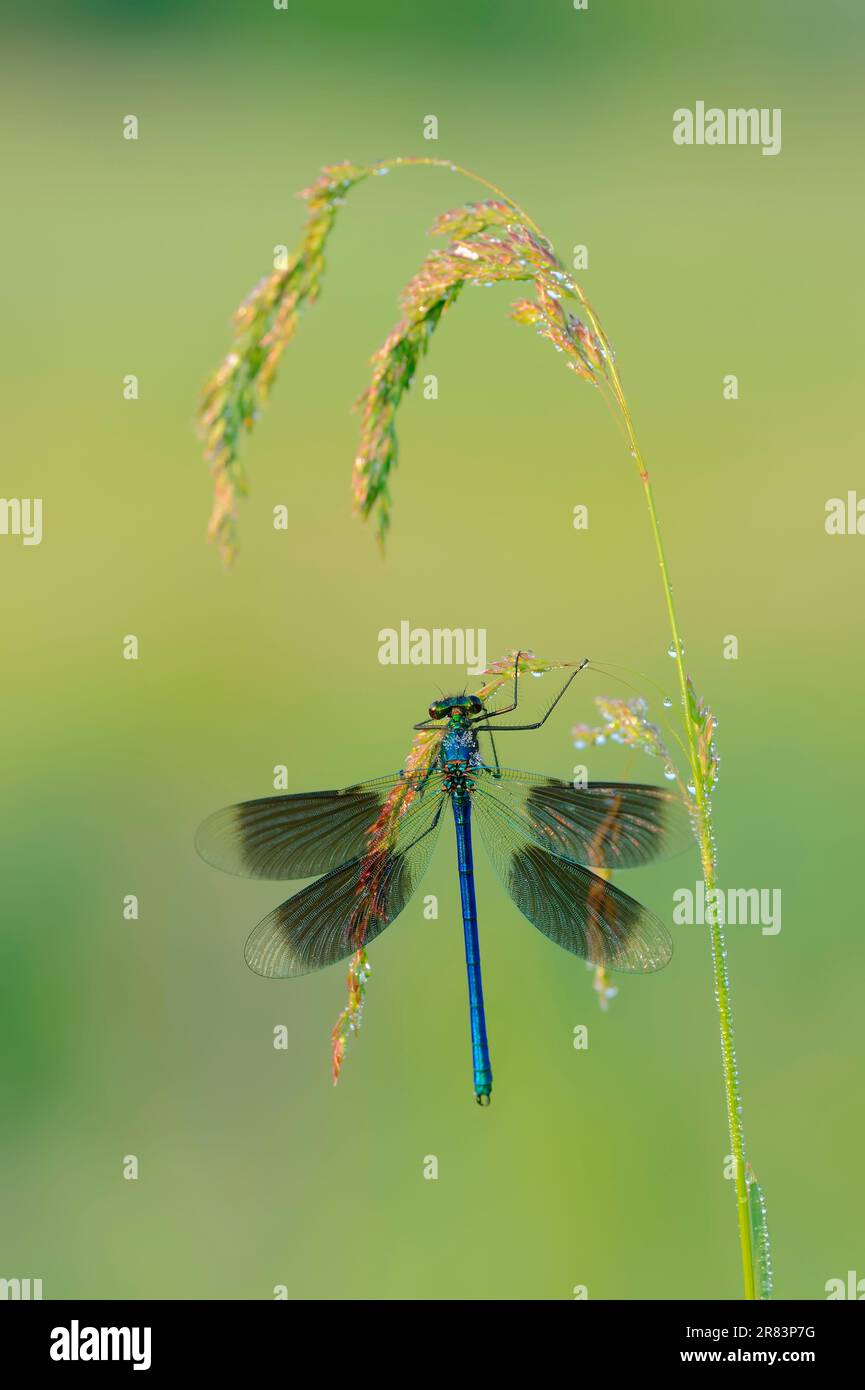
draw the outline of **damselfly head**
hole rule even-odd
[[[477,695],[471,694],[461,694],[442,698],[433,702],[429,708],[429,716],[431,720],[446,720],[455,717],[475,716],[483,712],[483,703]]]

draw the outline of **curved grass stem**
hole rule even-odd
[[[482,176],[454,162],[441,157],[425,156],[400,156],[376,161],[372,169],[388,169],[414,166],[443,168],[457,173],[482,186],[513,207],[523,222],[540,236],[544,235],[541,229],[521,205],[516,202],[502,189]]]
[[[624,425],[627,441],[641,481],[657,558],[674,651],[694,797],[701,864],[707,896],[716,886],[716,869],[710,800],[701,771],[696,734],[691,715],[684,653],[667,562],[650,480],[610,345],[601,323],[579,286],[575,286],[580,302],[604,351],[607,381]],[[736,1205],[745,1299],[752,1300],[756,1297],[741,1098],[734,1043],[731,993],[727,968],[725,934],[720,923],[710,926],[710,941],[721,1048],[723,1085],[735,1174]],[[543,237],[540,227],[521,206],[490,181],[450,161],[432,156],[412,159],[399,158],[380,161],[376,167],[391,168],[412,164],[447,168],[477,182],[512,206],[527,226]]]
[[[684,655],[667,563],[650,481],[616,366],[608,353],[609,375],[613,391],[625,422],[632,453],[642,485],[657,556],[673,644],[695,801],[701,863],[707,896],[716,886],[715,853],[711,821],[711,809],[700,768],[694,727],[690,715]],[[737,1216],[745,1298],[752,1301],[756,1296],[746,1171],[742,1106],[735,1052],[731,994],[727,967],[724,929],[717,921],[710,926],[711,953],[720,1033],[723,1081],[732,1153],[734,1161]],[[593,311],[583,302],[594,328],[603,343],[607,342]]]

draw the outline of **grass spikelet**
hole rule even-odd
[[[429,284],[422,307],[418,306],[413,317],[400,320],[372,359],[373,372],[370,384],[356,404],[362,408],[359,446],[354,466],[353,489],[355,510],[366,518],[377,507],[379,540],[383,544],[389,527],[391,506],[388,482],[398,458],[398,443],[395,425],[396,412],[414,377],[419,360],[427,350],[430,338],[445,311],[455,300],[462,286],[460,278],[445,279],[440,270],[440,279]]]
[[[524,224],[514,206],[494,199],[446,211],[434,222],[433,234],[451,233],[452,239],[446,249],[433,251],[401,295],[402,318],[373,357],[373,376],[359,403],[363,408],[360,443],[354,466],[354,506],[364,518],[377,514],[379,540],[383,542],[391,521],[390,478],[399,458],[395,415],[435,329],[465,286],[488,286],[503,282],[533,281],[535,300],[519,299],[510,311],[517,322],[529,324],[566,357],[567,365],[585,380],[596,384],[596,372],[604,369],[605,358],[599,341],[580,319],[563,307],[563,296],[578,297],[574,284],[550,246]]]
[[[370,828],[368,836],[369,867],[373,875],[391,843],[400,815],[408,808],[433,766],[442,735],[439,730],[423,730],[417,732],[403,765],[403,779],[391,791],[377,820]],[[348,1043],[360,1030],[370,967],[364,945],[360,944],[350,961],[347,978],[348,998],[346,1006],[338,1016],[331,1033],[331,1070],[334,1086],[338,1082]],[[364,904],[375,899],[374,891],[365,893],[361,899],[355,928],[358,940],[362,943],[367,923],[364,916]]]
[[[216,543],[225,565],[233,563],[237,548],[238,501],[247,494],[247,484],[239,454],[243,434],[251,430],[272,384],[281,355],[295,334],[302,309],[317,302],[325,267],[324,248],[347,192],[371,173],[372,169],[346,163],[326,167],[316,181],[299,195],[306,199],[308,214],[301,242],[295,253],[258,283],[233,315],[234,345],[204,388],[198,414],[198,427],[213,480],[214,496],[208,527],[208,538]]]
[[[351,958],[347,975],[348,1003],[338,1017],[331,1033],[331,1065],[333,1084],[338,1082],[348,1042],[360,1029],[367,982],[370,971],[370,967],[365,950],[362,946]]]

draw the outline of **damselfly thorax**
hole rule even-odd
[[[483,706],[478,697],[466,695],[446,696],[430,705],[429,715],[432,721],[445,721],[438,761],[443,780],[443,790],[450,795],[467,796],[473,791],[475,783],[471,773],[483,767],[477,735],[471,725],[472,719],[482,716]]]

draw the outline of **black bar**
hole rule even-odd
[[[273,1301],[249,1302],[88,1302],[84,1301],[4,1302],[0,1314],[4,1365],[15,1365],[19,1381],[33,1372],[59,1380],[72,1375],[128,1374],[155,1377],[181,1372],[254,1375],[258,1381],[266,1370],[311,1380],[336,1374],[353,1378],[389,1364],[410,1374],[414,1363],[426,1382],[438,1367],[452,1376],[455,1346],[469,1340],[488,1375],[500,1361],[512,1378],[523,1354],[536,1372],[560,1359],[576,1373],[588,1373],[593,1365],[615,1376],[632,1367],[663,1371],[673,1366],[805,1364],[824,1374],[853,1363],[862,1325],[858,1316],[839,1302],[614,1302],[522,1303],[516,1317],[511,1303],[436,1303],[432,1315],[428,1304],[404,1302],[396,1309],[340,1302]],[[94,1349],[105,1359],[86,1359]]]

